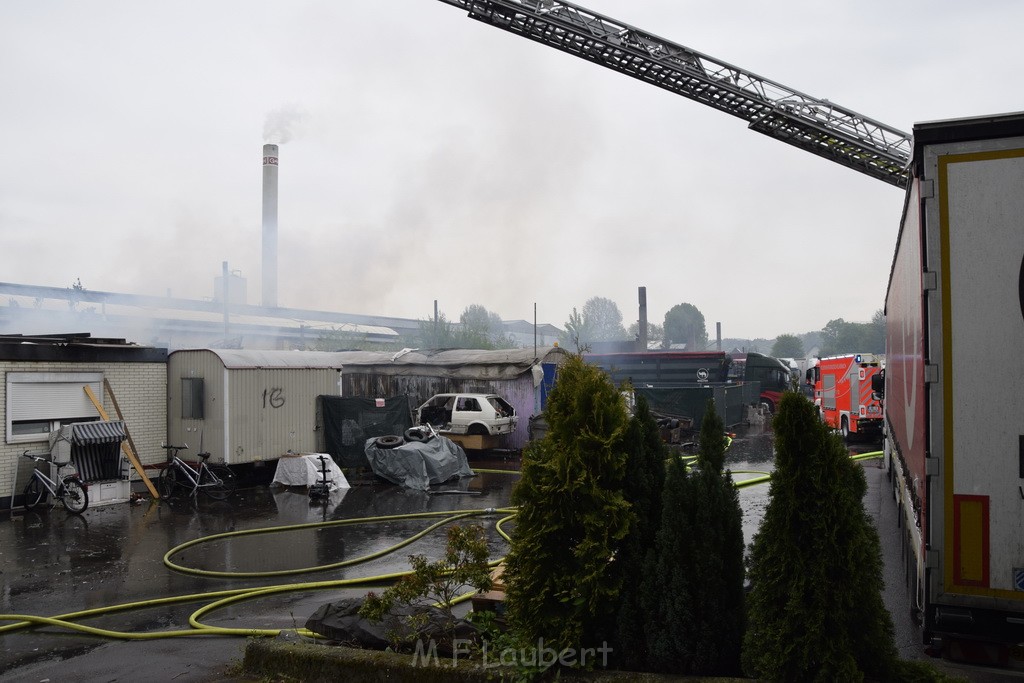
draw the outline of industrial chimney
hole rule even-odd
[[[638,287],[639,311],[639,317],[638,326],[639,332],[637,341],[638,351],[645,352],[648,350],[648,331],[646,287]]]
[[[262,306],[267,307],[277,307],[277,239],[278,217],[278,144],[264,144],[263,149],[263,184],[262,207]]]

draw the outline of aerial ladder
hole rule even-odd
[[[911,135],[823,99],[818,99],[618,21],[561,0],[439,0],[467,11],[469,17],[568,53],[699,102],[747,121],[749,128],[898,187],[906,187],[909,177],[908,165],[911,153]]]

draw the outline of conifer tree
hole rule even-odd
[[[749,596],[749,622],[744,641],[743,664],[748,675],[779,681],[856,681],[866,677],[891,681],[896,658],[892,620],[882,601],[882,562],[878,534],[863,508],[862,499],[867,487],[862,468],[851,460],[842,441],[819,420],[813,403],[790,391],[782,396],[773,425],[775,437],[775,465],[766,513],[752,545],[749,569],[752,586]]]
[[[740,656],[745,623],[744,588],[745,575],[742,512],[737,491],[729,471],[724,469],[726,447],[725,426],[711,399],[702,421],[699,441],[698,468],[693,475],[693,497],[690,503],[693,509],[694,546],[693,567],[694,589],[691,595],[694,614],[695,629],[692,636],[694,655],[691,666],[691,672],[709,675],[731,675],[740,673]]]
[[[628,534],[623,540],[613,562],[612,570],[623,583],[609,638],[613,652],[613,663],[617,668],[638,671],[647,667],[647,646],[644,629],[649,607],[642,578],[654,574],[656,558],[654,549],[662,512],[662,493],[665,481],[665,465],[668,453],[657,424],[644,397],[638,396],[634,415],[630,423],[625,442],[627,458],[623,493],[635,516]]]
[[[692,630],[693,616],[691,612],[688,597],[692,589],[692,579],[689,573],[689,560],[692,554],[692,521],[688,504],[691,481],[684,461],[674,456],[668,464],[663,495],[663,510],[660,529],[657,533],[655,571],[644,579],[645,592],[648,597],[649,617],[645,630],[648,662],[646,669],[657,672],[671,672],[682,673],[684,662],[691,660],[693,654],[685,638]]]
[[[557,382],[550,395],[545,413],[549,426],[547,434],[524,451],[520,480],[512,492],[512,503],[520,508],[505,569],[507,617],[512,632],[525,646],[537,646],[542,638],[545,646],[556,649],[602,646],[594,639],[615,606],[621,582],[610,569],[615,550],[629,528],[631,513],[621,490],[627,460],[622,443],[630,420],[623,397],[601,369],[586,364],[580,356],[573,356],[560,367]]]
[[[670,466],[664,493],[664,508],[657,546],[658,557],[656,593],[660,601],[655,610],[657,618],[648,628],[652,668],[657,671],[687,674],[725,675],[739,672],[744,622],[744,583],[742,515],[737,493],[730,474],[723,470],[726,444],[723,424],[710,400],[702,422],[696,471],[688,475],[681,461],[675,460]]]

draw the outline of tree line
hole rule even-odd
[[[315,350],[396,350],[404,347],[433,348],[493,349],[514,348],[520,345],[505,330],[501,316],[479,304],[471,304],[464,309],[457,321],[450,320],[443,312],[420,321],[415,334],[389,345],[368,343],[364,335],[333,329],[322,332],[312,345]],[[818,357],[848,353],[885,353],[885,319],[883,311],[878,309],[868,323],[848,322],[841,318],[830,320],[822,330],[800,334],[781,334],[768,346],[761,347],[775,358],[803,358],[816,349]],[[573,307],[559,340],[561,347],[578,352],[586,351],[595,343],[617,341],[635,341],[640,339],[639,323],[634,321],[627,329],[617,304],[608,298],[595,296],[587,300],[581,309]],[[661,324],[648,321],[647,338],[649,348],[699,350],[709,349],[709,338],[705,317],[696,305],[685,302],[674,306],[666,312]]]

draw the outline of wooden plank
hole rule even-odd
[[[129,429],[112,388],[107,378],[103,377],[103,383],[105,390],[113,405],[116,413],[119,419],[124,422],[126,437],[133,453],[138,454],[138,450],[132,439]]]
[[[487,450],[496,448],[498,445],[498,437],[491,435],[471,435],[453,434],[446,432],[440,432],[441,435],[460,445],[466,450]]]
[[[121,444],[122,449],[137,472],[139,473],[140,477],[147,487],[154,499],[159,499],[159,494],[151,481],[146,474],[132,447],[125,439]],[[82,387],[102,418],[109,421],[108,415],[101,403],[87,384]],[[104,379],[106,386],[109,392],[109,386]]]

